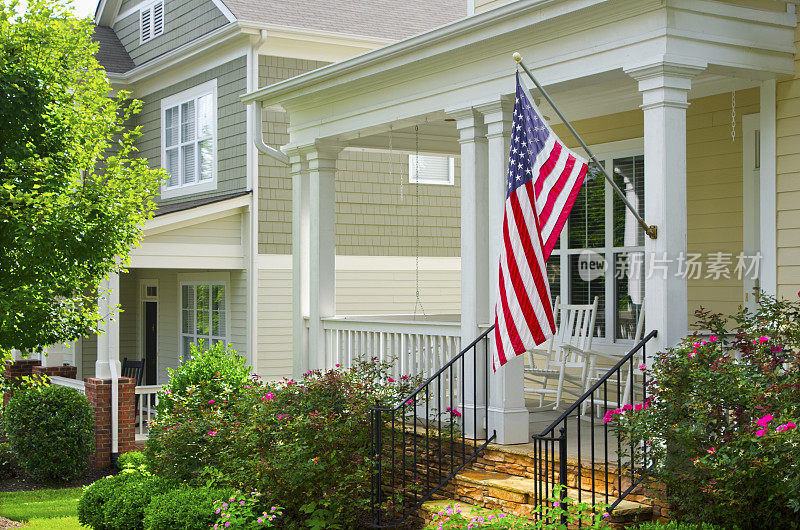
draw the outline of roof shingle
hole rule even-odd
[[[105,26],[95,26],[95,31],[93,37],[94,40],[99,43],[99,49],[96,55],[98,62],[104,67],[107,72],[114,73],[124,73],[134,68],[135,64],[122,44],[112,28]]]
[[[314,29],[345,34],[400,40],[446,24],[466,16],[467,0],[325,0],[223,0],[238,20],[273,24],[290,27]]]

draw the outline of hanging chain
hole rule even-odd
[[[428,319],[421,301],[419,273],[420,269],[420,250],[419,227],[420,223],[419,202],[419,179],[420,175],[419,170],[419,127],[415,124],[415,235],[416,239],[415,248],[415,275],[416,299],[414,309],[414,316],[417,316],[417,306],[424,318]]]
[[[736,132],[736,98],[735,79],[732,87],[731,110],[731,136],[732,142],[735,142]]]

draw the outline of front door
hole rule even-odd
[[[144,302],[145,326],[145,353],[145,384],[150,385],[157,385],[157,302]]]

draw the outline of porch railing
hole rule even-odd
[[[647,372],[640,367],[647,362],[646,344],[658,334],[654,329],[638,343],[541,433],[533,436],[533,468],[539,482],[536,490],[531,496],[531,504],[539,505],[552,496],[556,485],[563,486],[562,495],[568,494],[573,500],[595,504],[602,503],[609,506],[610,513],[645,479],[648,469],[647,448],[623,448],[621,439],[614,435],[610,436],[608,423],[599,413],[607,414],[612,411],[626,407],[646,406],[648,389]],[[575,490],[567,490],[569,473],[576,474]]]
[[[85,385],[83,381],[75,379],[58,376],[49,376],[50,383],[54,385],[63,386],[75,389],[79,391],[80,393],[85,395]]]
[[[396,318],[344,317],[329,318],[323,320],[325,356],[326,366],[331,367],[338,364],[344,367],[351,367],[355,361],[376,358],[382,361],[393,361],[394,376],[409,374],[422,374],[427,376],[437,371],[460,351],[460,322],[440,322],[432,323],[403,320],[401,316]]]
[[[419,388],[391,408],[375,407],[371,409],[371,453],[373,457],[372,484],[372,526],[376,528],[391,528],[399,525],[444,487],[459,471],[476,458],[496,436],[487,432],[489,385],[489,347],[487,338],[494,327],[493,325],[459,353],[445,362],[426,379]]]
[[[146,441],[149,437],[149,428],[150,422],[155,416],[158,403],[158,392],[162,390],[162,385],[145,385],[135,387],[135,408],[135,437],[136,441]]]

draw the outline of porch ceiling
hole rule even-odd
[[[279,105],[289,113],[291,145],[306,145],[323,138],[366,147],[379,147],[391,123],[401,147],[405,130],[417,123],[435,123],[439,129],[431,132],[431,143],[440,142],[443,153],[452,148],[455,128],[444,129],[445,110],[479,104],[513,91],[513,52],[519,50],[571,119],[578,119],[637,108],[641,101],[636,84],[622,69],[664,61],[693,64],[707,69],[693,81],[692,98],[730,90],[732,76],[737,80],[736,89],[757,85],[762,80],[793,72],[795,16],[708,0],[520,0],[400,42],[245,95],[243,102],[261,101],[264,105]]]

